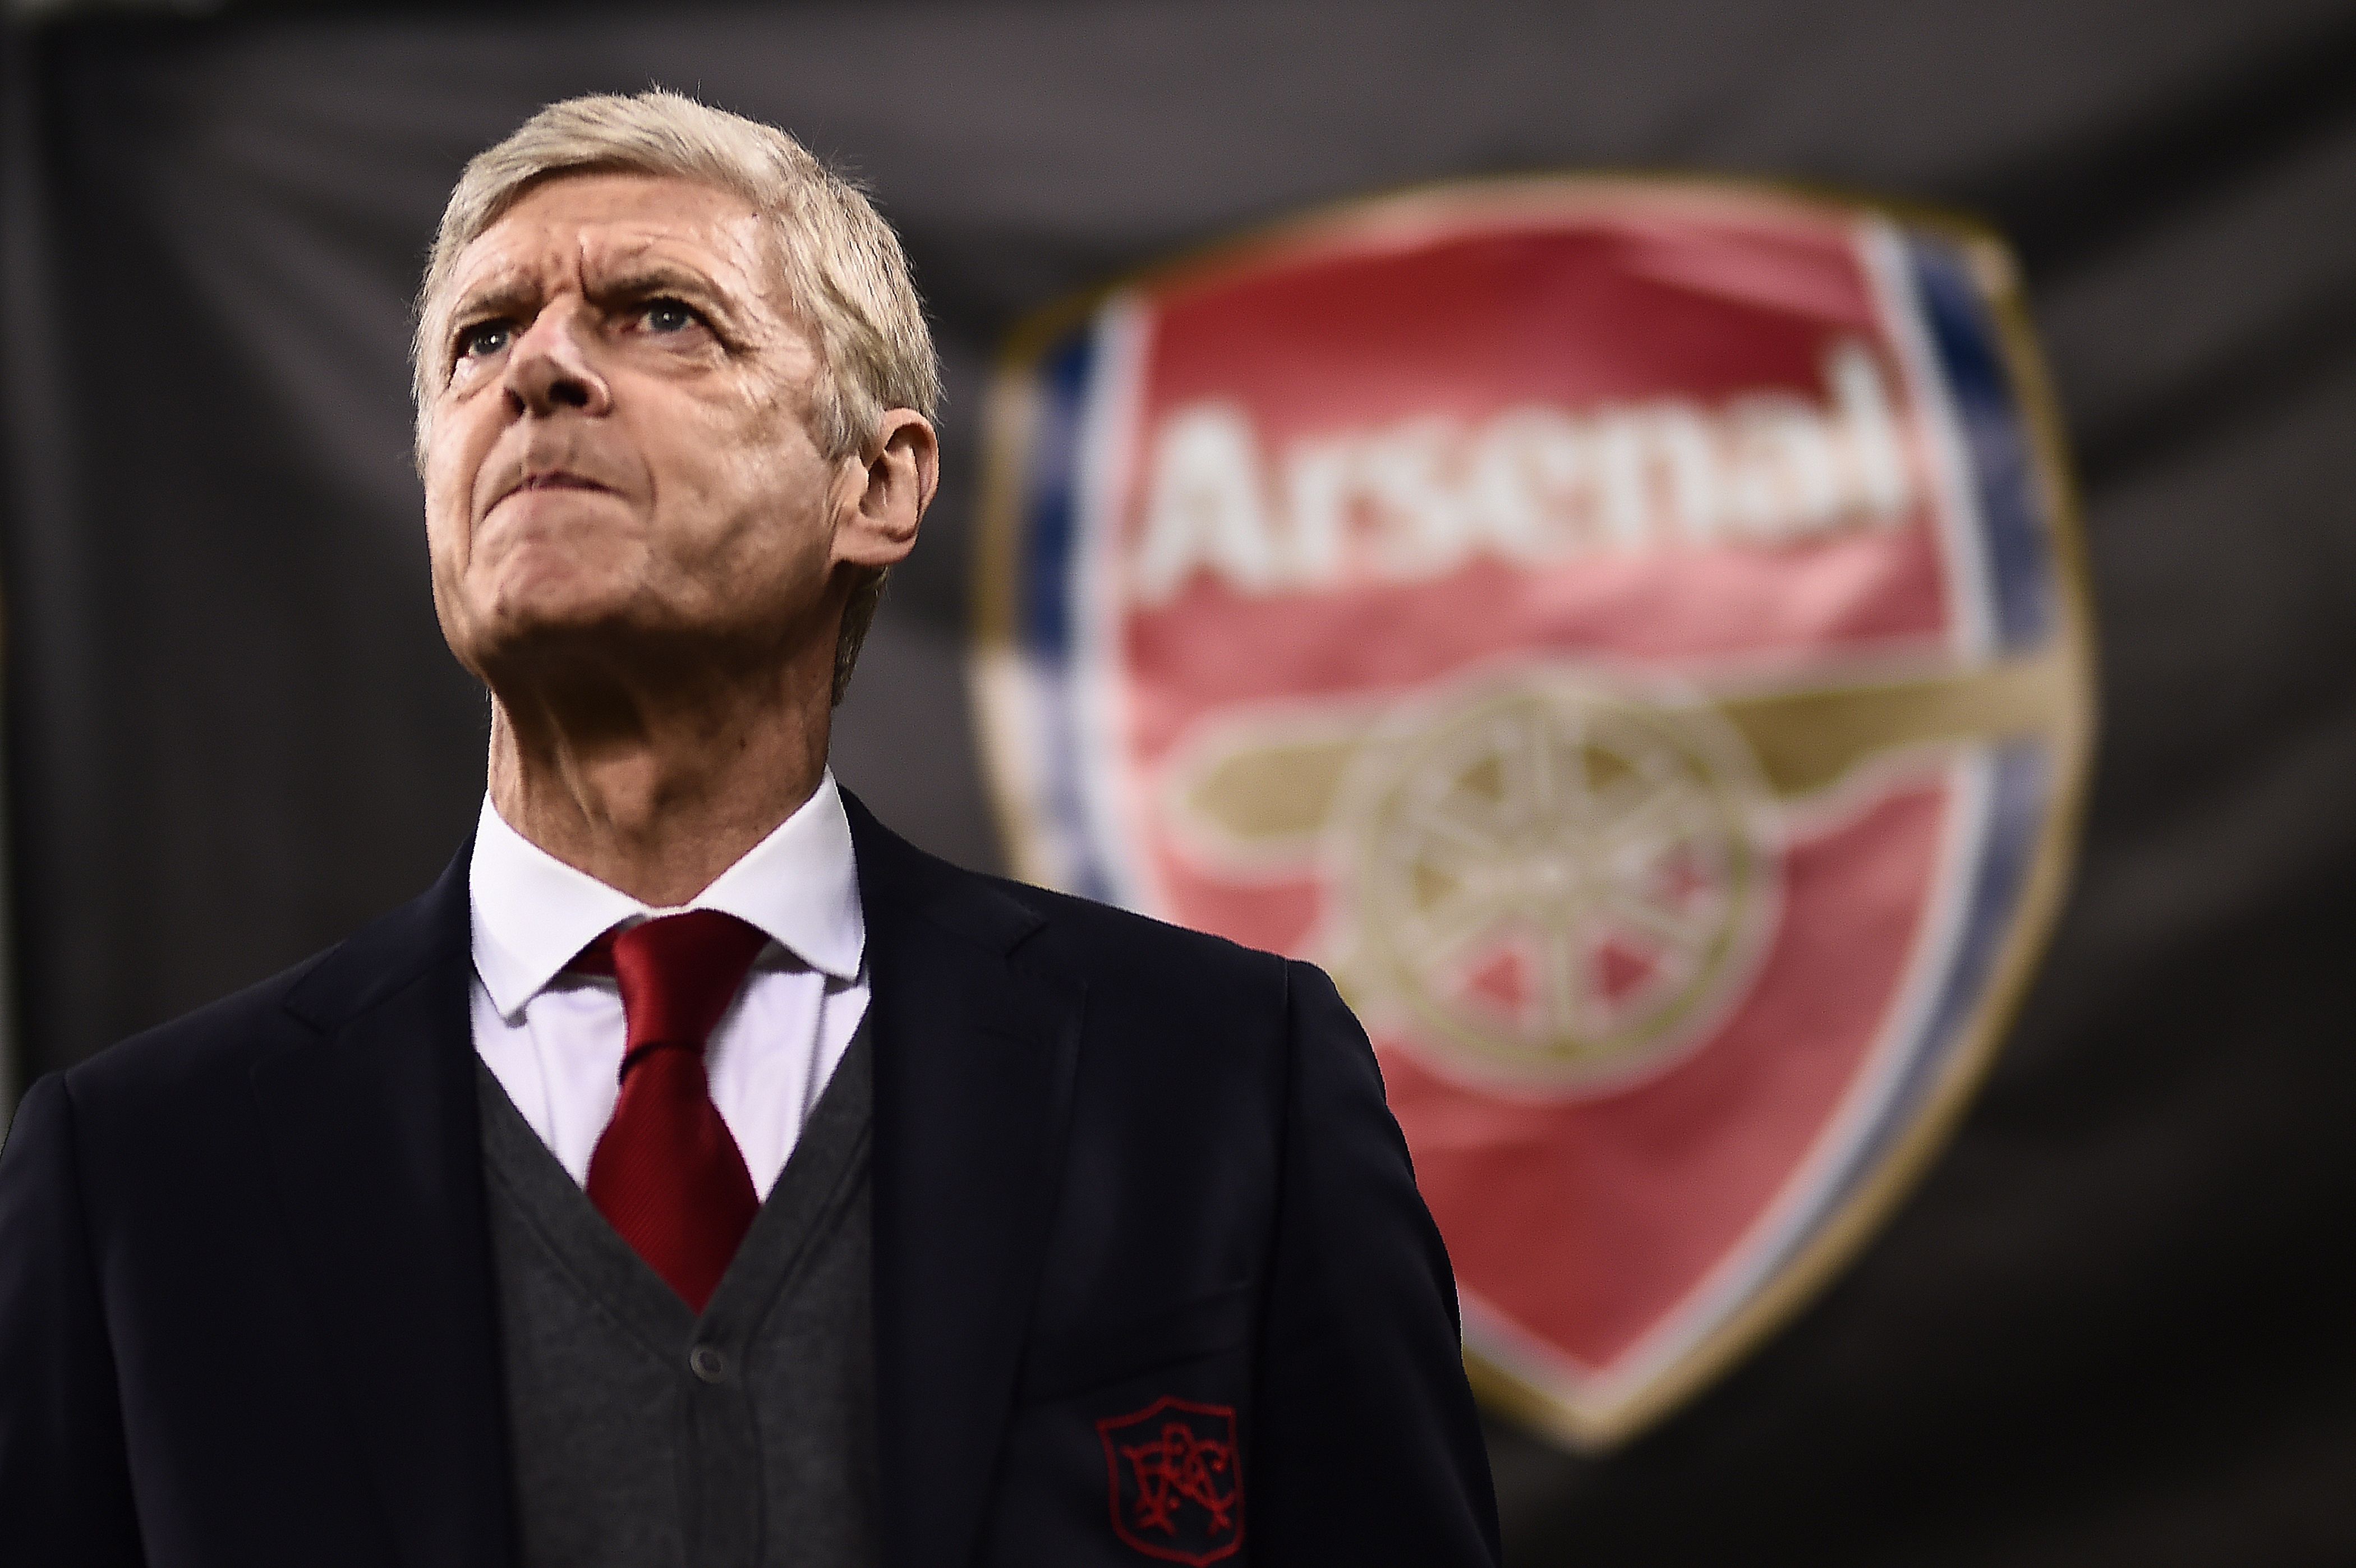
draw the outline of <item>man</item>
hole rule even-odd
[[[449,645],[493,693],[487,796],[474,840],[423,897],[294,970],[34,1086],[0,1160],[0,1552],[36,1564],[616,1564],[1471,1563],[1495,1558],[1494,1504],[1457,1348],[1452,1284],[1360,1030],[1317,971],[931,860],[873,822],[826,771],[828,727],[885,571],[910,551],[937,478],[933,355],[897,242],[865,203],[780,133],[661,93],[558,103],[470,165],[450,200],[420,297],[417,433],[434,591]]]

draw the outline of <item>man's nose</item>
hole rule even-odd
[[[515,344],[509,361],[504,388],[519,412],[545,417],[567,408],[593,415],[605,413],[610,403],[610,389],[596,365],[593,344],[588,339],[590,327],[577,309],[559,306],[542,310]]]

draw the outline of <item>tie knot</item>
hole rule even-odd
[[[623,1072],[646,1050],[657,1047],[674,1047],[701,1053],[709,1036],[742,986],[754,960],[769,939],[757,928],[721,910],[698,909],[654,919],[599,936],[569,967],[586,972],[613,974],[619,987],[628,1031]]]

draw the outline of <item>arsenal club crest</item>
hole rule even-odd
[[[1114,1530],[1123,1542],[1150,1557],[1199,1567],[1236,1554],[1243,1540],[1241,1475],[1233,1408],[1164,1397],[1133,1414],[1105,1419],[1098,1423],[1108,1466]]]
[[[2004,250],[1972,228],[1813,197],[1704,183],[1563,179],[1465,186],[1378,200],[1302,221],[1081,303],[1022,337],[997,396],[991,527],[980,561],[980,706],[993,773],[1024,875],[1324,964],[1366,1024],[1461,1285],[1469,1362],[1483,1395],[1570,1443],[1610,1443],[1669,1408],[1754,1344],[1870,1234],[1963,1107],[2042,943],[2062,886],[2084,768],[2092,686],[2072,515]]]

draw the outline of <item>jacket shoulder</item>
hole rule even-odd
[[[241,1071],[266,1049],[311,1033],[286,1007],[287,996],[338,950],[340,943],[254,984],[126,1038],[64,1071],[68,1089],[78,1103],[106,1102],[128,1097],[171,1099],[223,1073]]]
[[[1001,895],[1038,917],[1045,942],[1103,963],[1144,965],[1186,982],[1213,980],[1244,983],[1281,984],[1287,961],[1278,955],[1114,906],[1004,878],[982,878]]]
[[[463,952],[468,932],[462,857],[428,893],[377,918],[351,936],[262,981],[121,1041],[65,1071],[66,1085],[78,1104],[156,1101],[207,1088],[230,1076],[241,1082],[249,1068],[272,1052],[305,1043],[412,980],[455,946]]]
[[[842,792],[851,827],[863,896],[910,911],[1011,953],[1017,964],[1044,964],[1092,983],[1106,978],[1229,990],[1235,986],[1269,987],[1280,997],[1288,961],[1228,940],[1087,898],[965,868],[919,848],[882,824],[853,793]]]

